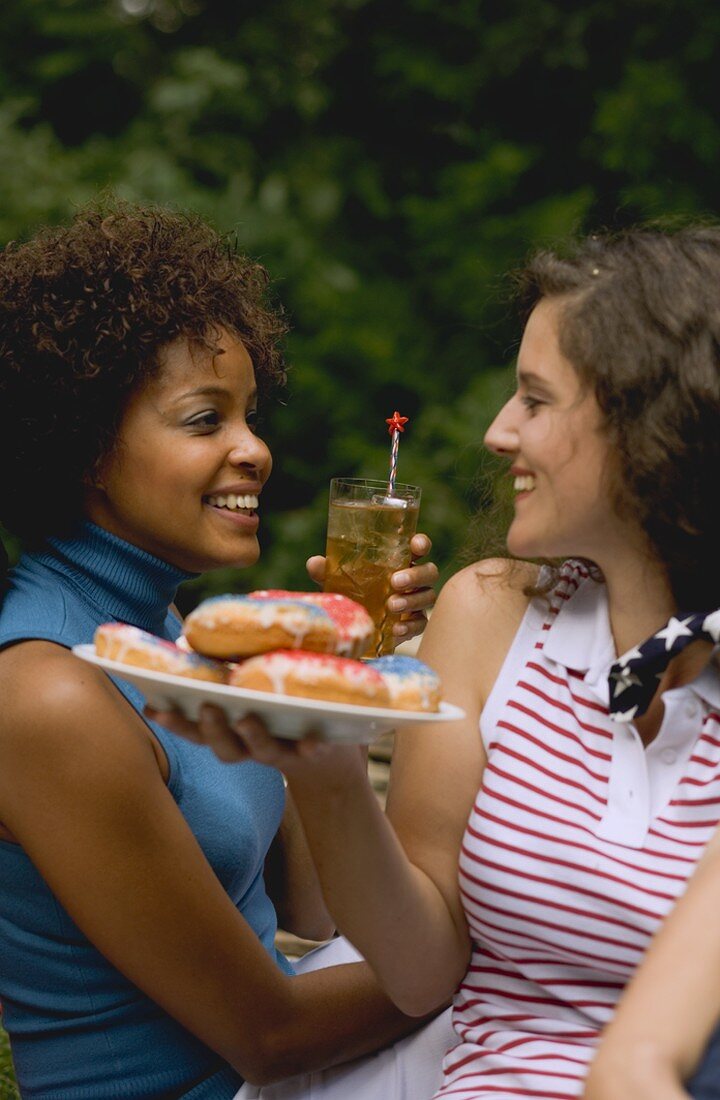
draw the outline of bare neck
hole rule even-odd
[[[624,559],[616,558],[609,562],[601,564],[607,587],[609,616],[611,629],[618,656],[644,641],[663,626],[677,608],[665,571],[661,564],[648,557],[628,554]]]

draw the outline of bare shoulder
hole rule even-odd
[[[525,562],[503,559],[486,559],[466,567],[454,575],[446,584],[441,591],[431,622],[436,628],[455,622],[459,616],[465,625],[465,629],[482,628],[485,632],[490,625],[501,627],[507,624],[516,628],[529,603],[525,589],[536,582],[538,574],[537,567]]]
[[[502,604],[523,602],[527,605],[528,597],[523,593],[527,586],[536,583],[539,571],[538,567],[530,563],[512,559],[495,558],[480,560],[467,566],[455,574],[443,588],[443,593],[448,592],[465,600],[469,599],[475,604]]]
[[[127,743],[127,751],[149,750],[153,756],[146,725],[132,711],[107,676],[100,670],[75,657],[70,651],[54,643],[28,640],[0,653],[0,692],[4,700],[0,721],[0,760],[41,755],[47,762],[66,753],[70,738],[74,758],[95,751],[107,752],[111,745],[114,731],[122,730],[124,735],[115,739]]]
[[[482,706],[500,670],[531,599],[523,590],[537,581],[538,569],[527,563],[494,558],[474,563],[455,574],[442,589],[420,647],[419,656],[440,673],[444,684],[458,683],[473,684],[477,694],[475,702]]]

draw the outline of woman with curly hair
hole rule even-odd
[[[362,961],[298,975],[274,946],[278,907],[285,927],[305,937],[324,938],[333,933],[301,831],[279,771],[254,764],[224,766],[202,746],[187,744],[143,716],[141,694],[73,657],[70,646],[91,640],[100,622],[123,621],[173,641],[181,629],[172,601],[179,583],[207,569],[248,566],[257,560],[258,499],[271,471],[271,455],[256,431],[257,403],[285,380],[278,342],[284,323],[266,304],[264,270],[238,255],[202,221],[165,210],[113,204],[81,211],[69,227],[46,230],[25,244],[11,245],[0,256],[0,518],[27,548],[8,582],[0,614],[0,994],[22,1096],[37,1100],[115,1100],[119,1098],[221,1100],[233,1096],[245,1078],[260,1081],[329,1066],[387,1045],[418,1027],[392,1005]],[[409,632],[421,630],[436,568],[430,563],[408,569]],[[425,553],[429,541],[421,535],[414,550]]]
[[[720,1013],[719,843],[714,838],[720,816],[720,587],[717,486],[720,469],[720,227],[696,227],[670,234],[648,229],[586,240],[568,255],[544,252],[531,262],[521,282],[526,323],[517,361],[517,389],[486,432],[486,445],[506,462],[516,497],[506,545],[517,562],[483,561],[461,571],[443,589],[420,652],[441,675],[447,696],[468,713],[464,724],[401,732],[393,760],[387,818],[380,813],[353,751],[334,745],[312,760],[274,740],[255,719],[213,734],[203,721],[195,731],[233,755],[283,767],[316,859],[330,912],[373,967],[392,1000],[408,1014],[428,1012],[452,995],[456,1044],[447,1055],[437,1100],[512,1100],[532,1096],[555,1100],[681,1100],[691,1094],[708,1100],[712,1068],[687,1086]]]

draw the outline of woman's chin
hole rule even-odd
[[[192,568],[193,572],[203,573],[221,569],[244,569],[256,564],[260,556],[260,546],[256,539],[251,540],[245,540],[241,548],[226,547],[222,549],[217,549],[214,554],[208,547],[208,552],[202,556],[198,554]]]
[[[515,525],[511,525],[507,538],[507,547],[508,551],[513,557],[525,559],[546,556],[544,550],[537,550],[537,540],[528,536],[528,534],[514,529]]]

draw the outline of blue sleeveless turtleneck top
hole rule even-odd
[[[110,964],[77,927],[53,895],[19,845],[0,840],[0,998],[22,1096],[31,1100],[172,1100],[230,1100],[242,1081],[226,1063],[160,1008]],[[44,639],[67,647],[92,641],[96,626],[107,621],[124,621],[172,641],[180,634],[180,624],[169,609],[179,583],[190,576],[88,522],[73,539],[50,539],[41,552],[24,555],[10,575],[10,586],[0,609],[0,648],[29,639]],[[275,949],[276,914],[264,887],[263,866],[268,847],[279,826],[284,806],[284,783],[276,770],[252,763],[224,764],[204,747],[185,742],[153,722],[149,723],[170,763],[168,787],[222,885],[277,964],[290,974],[293,968]],[[142,714],[143,695],[129,684],[117,678],[116,685],[133,708]]]

